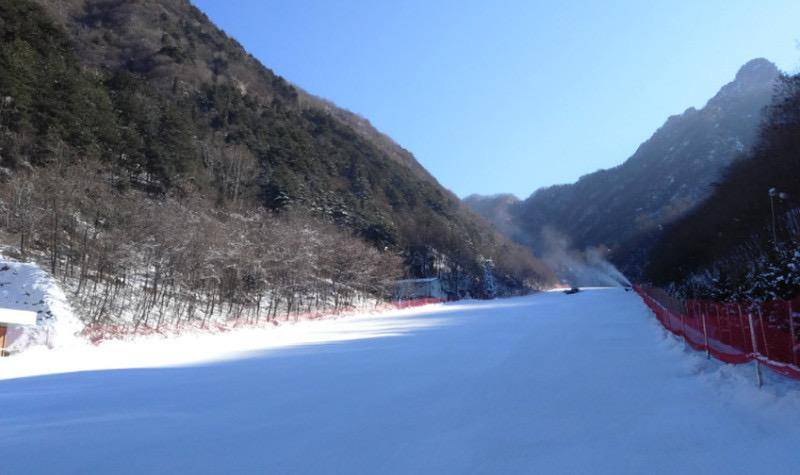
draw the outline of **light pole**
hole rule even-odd
[[[773,243],[776,250],[778,249],[777,237],[776,228],[776,221],[774,207],[774,198],[778,193],[777,189],[773,187],[768,190],[770,200],[771,216],[771,222],[773,238]]]
[[[789,194],[784,192],[780,192],[775,188],[773,187],[768,190],[768,192],[770,199],[771,217],[773,240],[774,246],[777,251],[778,249],[778,242],[777,238],[775,208],[774,203],[775,197],[781,200],[785,200],[789,198]]]

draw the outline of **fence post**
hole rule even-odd
[[[742,345],[745,345],[746,339],[746,335],[744,327],[743,313],[742,311],[741,304],[736,304],[737,308],[737,311],[739,318],[740,331],[742,340]]]
[[[704,341],[707,358],[708,359],[710,359],[710,352],[709,345],[707,328],[706,321],[706,312],[700,312],[701,316],[704,336]]]
[[[792,360],[795,366],[798,366],[797,362],[796,347],[796,338],[794,324],[794,316],[793,309],[792,300],[788,300],[787,304],[788,310],[788,315],[790,327],[792,351]]]
[[[770,354],[769,347],[767,339],[766,330],[764,324],[762,311],[759,305],[758,312],[758,316],[762,334],[762,338],[764,345],[764,352],[767,359],[770,359]]]
[[[757,343],[752,316],[752,312],[748,310],[748,319],[750,330],[753,353],[756,364],[756,378],[757,386],[760,387],[762,386],[762,382],[760,366],[760,362],[758,358]]]
[[[688,339],[686,337],[686,332],[685,317],[682,312],[679,316],[680,317],[681,327],[681,332],[684,339],[684,340]],[[671,310],[670,313],[672,313]]]

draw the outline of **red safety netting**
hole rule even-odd
[[[739,364],[756,360],[781,374],[796,379],[800,379],[800,344],[800,311],[800,297],[789,301],[779,300],[762,303],[722,303],[699,300],[682,301],[674,298],[661,289],[636,286],[635,290],[664,326],[673,333],[684,338],[687,343],[696,350],[705,351],[722,361],[733,364]]]
[[[405,300],[400,300],[392,302],[391,306],[398,309],[402,309],[427,305],[444,302],[444,299],[426,297],[428,298],[421,298]]]

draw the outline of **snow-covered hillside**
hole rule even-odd
[[[0,321],[4,312],[17,310],[37,312],[37,325],[28,327],[17,326],[8,328],[8,351],[13,352],[36,346],[44,346],[51,347],[67,345],[76,341],[75,335],[82,327],[81,322],[75,317],[63,292],[55,280],[34,263],[22,263],[7,258],[0,254]]]
[[[505,300],[448,304],[376,315],[236,332],[221,336],[186,337],[27,353],[0,361],[0,467],[2,474],[59,473],[771,473],[800,465],[800,390],[795,384],[772,377],[761,391],[755,387],[752,367],[726,367],[687,350],[663,330],[635,294],[619,289],[585,291],[571,296],[556,292]]]

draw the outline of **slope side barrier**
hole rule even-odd
[[[663,289],[635,286],[635,290],[664,326],[673,333],[684,338],[691,347],[727,363],[738,364],[756,361],[787,377],[800,380],[800,311],[800,297],[790,300],[777,300],[761,303],[723,303],[701,300],[682,301],[668,295]]]
[[[132,323],[124,324],[92,324],[85,326],[80,335],[97,345],[103,341],[128,338],[134,336],[147,336],[151,335],[174,336],[190,331],[221,333],[241,328],[256,328],[274,325],[282,321],[289,321],[312,320],[357,312],[361,310],[368,312],[380,312],[417,307],[446,302],[443,298],[418,298],[380,303],[369,309],[360,309],[356,307],[347,307],[334,311],[330,310],[326,311],[295,313],[271,319],[259,319],[254,321],[250,318],[203,321],[199,320],[184,321],[179,324],[170,324],[159,327],[147,326],[136,327]]]

